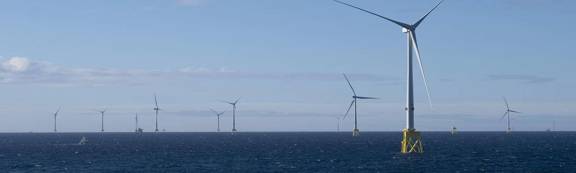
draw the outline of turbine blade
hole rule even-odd
[[[154,99],[156,108],[158,108],[157,96],[158,95],[154,94]]]
[[[241,98],[239,98],[233,103],[236,104],[237,104]]]
[[[380,98],[372,97],[365,97],[359,96],[355,98],[360,99],[378,99]]]
[[[343,119],[347,119],[346,118],[352,107],[355,102],[355,100],[351,100],[353,101],[350,103],[350,105],[347,110],[343,118]]]
[[[432,108],[432,104],[430,91],[429,87],[427,83],[427,79],[421,58],[419,49],[415,33],[415,31],[411,30],[413,31],[410,31],[409,35],[412,41],[412,45],[415,50],[420,69],[421,75],[423,79],[425,86],[427,94],[428,101],[430,108]]]
[[[218,112],[210,108],[210,109],[213,113],[218,114]]]
[[[428,17],[428,15],[432,13],[444,0],[442,0],[433,8],[419,20],[413,25],[413,27],[414,29],[418,27],[422,22],[423,21]]]
[[[509,104],[506,98],[507,97],[503,97],[507,110],[510,110]]]
[[[499,119],[501,120],[505,118],[508,113],[508,111],[506,111],[502,117]]]
[[[355,97],[356,95],[356,93],[348,78],[346,74],[343,74],[344,77],[349,85],[349,86],[351,89]]]
[[[411,26],[407,24],[391,19],[378,14],[361,8],[355,6],[338,0],[334,0],[335,2],[351,7],[368,13],[379,17],[394,23],[404,28],[411,28]]]
[[[233,102],[231,102],[220,100],[220,102],[229,104],[233,104]]]
[[[522,112],[515,111],[513,110],[509,110],[509,112],[517,113],[521,113]]]

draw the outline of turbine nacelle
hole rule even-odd
[[[403,27],[402,30],[403,33],[407,33],[415,31],[413,30],[415,29],[410,29]]]

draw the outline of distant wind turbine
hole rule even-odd
[[[520,113],[520,112],[513,110],[511,110],[508,102],[506,98],[505,97],[503,98],[506,106],[506,110],[504,114],[501,118],[501,120],[506,117],[507,117],[507,131],[505,132],[510,133],[511,131],[511,124],[510,113]]]
[[[154,109],[155,113],[155,132],[159,132],[158,125],[158,114],[161,109],[159,108],[157,99],[157,95],[155,93],[154,95],[154,99],[155,105]]]
[[[139,127],[139,123],[138,114],[137,112],[135,115],[135,133],[140,134],[144,133],[143,132],[143,129]]]
[[[210,109],[215,115],[216,113],[217,119],[217,132],[220,132],[220,116],[224,114],[225,113],[224,111],[220,112],[218,112],[212,109]]]
[[[404,153],[423,153],[423,147],[420,133],[415,130],[414,123],[414,109],[413,82],[412,56],[415,51],[417,58],[419,64],[421,75],[423,79],[426,90],[429,105],[432,105],[430,94],[430,90],[428,86],[426,76],[424,70],[416,37],[416,28],[444,1],[441,1],[433,8],[416,22],[412,25],[394,20],[376,13],[355,6],[338,0],[333,0],[336,2],[373,15],[402,27],[402,31],[407,35],[408,46],[407,67],[407,98],[405,110],[406,110],[406,127],[403,131],[403,136],[401,152]]]
[[[54,118],[54,131],[56,134],[57,130],[57,117],[61,109],[62,108],[58,108],[56,112],[53,114]]]
[[[352,95],[353,100],[351,101],[350,105],[347,110],[344,116],[344,120],[346,118],[348,114],[352,107],[353,105],[354,107],[354,123],[353,136],[359,136],[359,130],[357,127],[357,104],[358,100],[376,99],[378,98],[373,97],[369,97],[357,96],[357,95],[346,74],[343,74],[343,75],[347,82],[349,86],[353,93],[353,97]]]
[[[239,102],[240,98],[237,99],[237,100],[233,102],[223,101],[225,103],[232,105],[233,109],[233,127],[232,132],[237,132],[235,120],[236,108],[237,103]]]

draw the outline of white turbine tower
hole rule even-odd
[[[239,102],[240,98],[237,99],[237,100],[233,102],[223,101],[225,103],[232,105],[233,109],[233,127],[232,132],[234,132],[232,133],[237,132],[235,120],[236,108],[237,103]]]
[[[56,112],[53,114],[54,120],[54,131],[56,134],[57,130],[57,117],[61,109],[62,108],[58,108]]]
[[[212,109],[210,109],[215,115],[216,113],[217,119],[217,132],[220,132],[220,116],[224,114],[225,113],[224,111],[220,112],[218,112]]]
[[[138,120],[138,115],[136,112],[135,117],[135,132],[138,132],[139,127]]]
[[[406,111],[406,116],[407,120],[406,125],[406,129],[403,129],[403,138],[401,150],[402,153],[422,153],[423,149],[421,137],[419,132],[417,132],[414,126],[414,105],[413,86],[412,53],[415,52],[416,54],[420,69],[424,82],[426,89],[429,104],[431,105],[430,93],[423,67],[421,59],[415,32],[417,27],[426,19],[428,15],[438,7],[442,2],[441,1],[433,8],[415,23],[411,25],[388,18],[378,14],[355,6],[347,3],[336,0],[333,0],[339,3],[368,13],[376,16],[393,23],[402,27],[402,31],[407,34],[408,49],[407,54],[407,100],[405,109]]]
[[[161,109],[159,108],[157,99],[157,95],[155,94],[154,93],[154,98],[155,106],[153,110],[155,111],[155,132],[159,132],[158,125],[158,114]]]
[[[357,104],[358,100],[374,99],[378,99],[374,97],[368,97],[358,96],[355,91],[355,90],[351,84],[346,74],[343,74],[343,75],[347,82],[349,86],[353,93],[353,97],[352,95],[353,100],[351,101],[350,105],[347,110],[344,116],[344,120],[346,118],[348,114],[352,107],[353,105],[354,107],[354,123],[353,136],[359,136],[359,130],[357,124],[358,124],[357,113]]]
[[[507,119],[507,128],[506,132],[509,133],[511,132],[511,124],[510,113],[520,113],[520,112],[513,110],[511,110],[508,102],[506,98],[505,97],[503,98],[506,106],[506,110],[504,114],[501,118],[501,120],[506,117]]]
[[[101,114],[101,132],[104,132],[104,115],[106,111],[106,109],[102,109],[104,110],[97,111]]]

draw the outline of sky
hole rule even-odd
[[[359,95],[381,98],[358,103],[359,131],[400,131],[405,125],[406,38],[400,27],[379,18],[328,0],[110,0],[88,1],[66,0],[39,1],[33,0],[2,0],[0,4],[0,128],[0,132],[48,132],[53,130],[53,114],[59,107],[58,130],[68,132],[94,132],[100,129],[100,117],[97,110],[106,109],[104,130],[118,132],[133,131],[135,114],[139,115],[140,125],[146,132],[154,129],[154,92],[158,95],[161,110],[159,118],[160,129],[176,132],[208,132],[216,130],[216,117],[209,109],[227,112],[222,117],[222,129],[229,132],[232,123],[231,106],[221,102],[238,99],[237,125],[238,131],[335,131],[338,117],[344,116],[352,95],[341,73],[347,74]],[[447,131],[454,125],[463,131],[500,131],[506,129],[506,121],[500,119],[506,109],[502,97],[508,98],[512,108],[523,113],[513,114],[512,129],[522,131],[544,131],[555,122],[557,130],[576,130],[576,104],[575,57],[569,52],[574,44],[576,25],[571,21],[576,18],[575,1],[563,0],[446,0],[417,30],[419,44],[431,94],[432,105],[428,105],[422,77],[415,70],[416,128],[421,131]],[[437,0],[347,0],[345,1],[399,21],[413,23],[435,5]],[[354,120],[349,117],[342,122],[342,130],[352,130]]]

